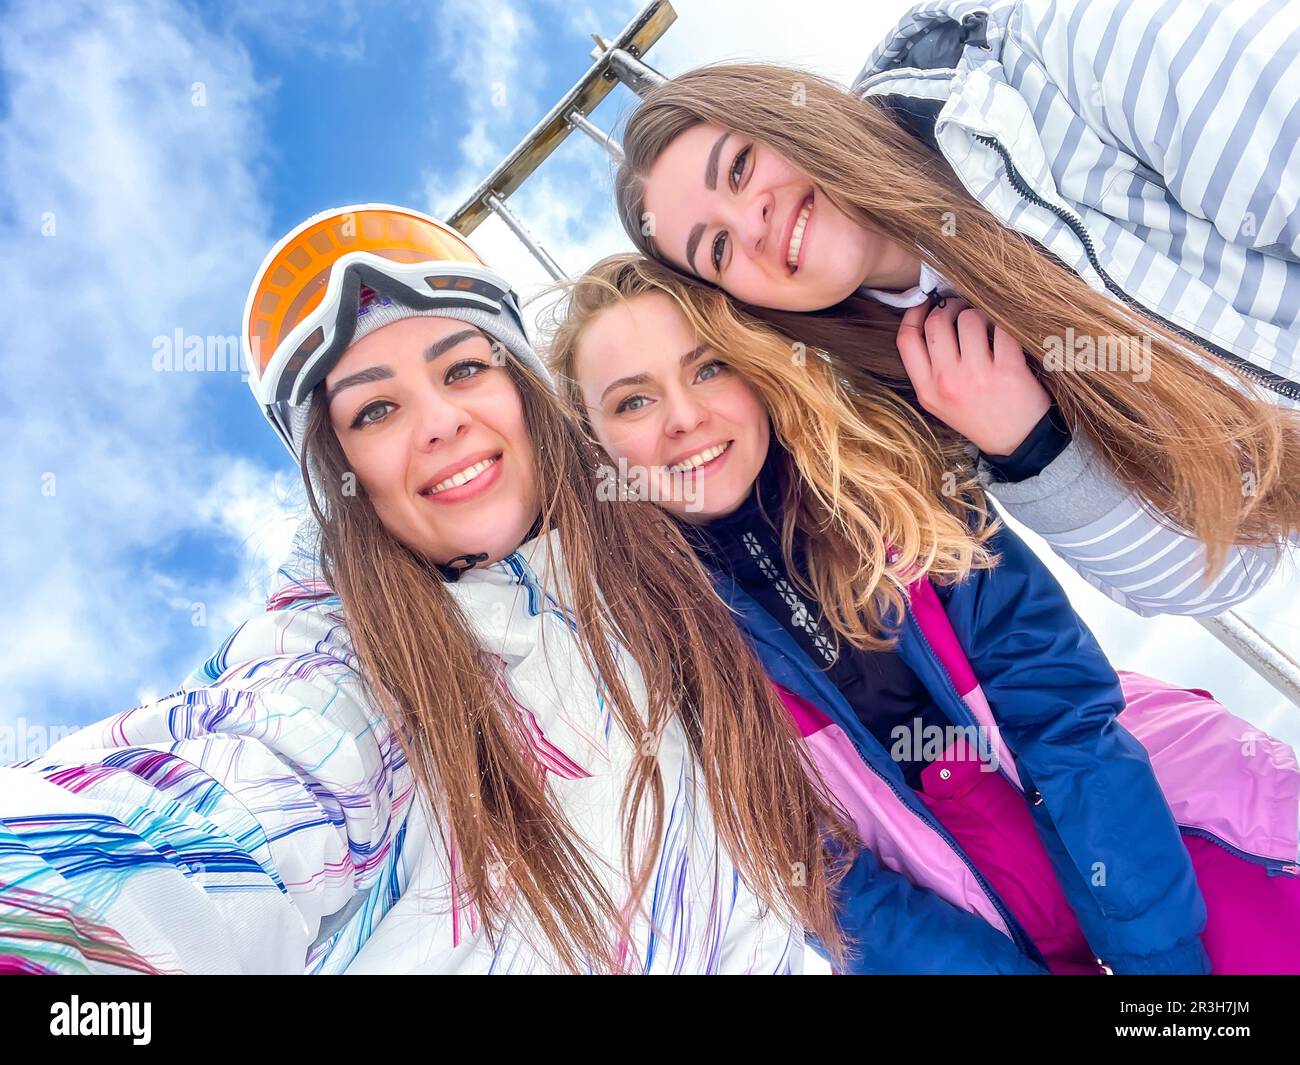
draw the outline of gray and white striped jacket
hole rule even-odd
[[[966,188],[1004,224],[1037,240],[1097,290],[1167,321],[1242,369],[1282,406],[1300,406],[1300,4],[1286,0],[954,0],[915,6],[874,52],[852,84],[853,92],[884,101],[943,154]],[[990,486],[1002,509],[1041,535],[1088,582],[1137,614],[1213,615],[1248,597],[1268,579],[1280,554],[1272,548],[1234,548],[1225,569],[1206,586],[1203,544],[1168,527],[1113,479],[1084,440],[1076,439],[1051,466],[1024,482]]]

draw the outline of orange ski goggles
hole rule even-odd
[[[517,330],[526,336],[517,297],[505,280],[485,266],[464,237],[448,226],[415,210],[369,203],[322,212],[301,223],[271,249],[252,282],[244,309],[242,341],[250,386],[266,416],[292,454],[294,450],[289,424],[289,410],[303,402],[353,340],[362,286],[420,308],[464,306],[510,315]]]

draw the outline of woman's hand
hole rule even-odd
[[[923,408],[972,442],[983,454],[1003,456],[1012,454],[1051,407],[1050,395],[1031,370],[1020,343],[960,297],[947,297],[944,306],[931,308],[928,303],[912,307],[904,314],[896,342],[904,366]]]

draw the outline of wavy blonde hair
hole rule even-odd
[[[942,584],[960,580],[973,568],[989,568],[998,561],[986,542],[999,526],[978,483],[964,444],[954,433],[932,423],[872,377],[835,364],[822,353],[804,351],[772,327],[745,314],[722,291],[697,284],[634,252],[607,256],[570,284],[545,321],[545,356],[561,392],[594,434],[578,382],[577,359],[582,333],[599,314],[620,301],[657,291],[671,298],[698,338],[747,382],[760,397],[794,469],[783,471],[782,546],[788,573],[814,597],[837,633],[859,648],[880,649],[893,645],[891,630],[901,617],[906,585],[922,573]],[[793,562],[796,530],[805,542],[807,581]]]
[[[762,904],[814,933],[841,966],[851,943],[839,930],[833,892],[859,846],[855,829],[831,798],[784,706],[672,521],[649,502],[601,502],[596,485],[598,467],[608,458],[592,445],[559,399],[535,373],[512,360],[504,365],[520,393],[540,482],[548,487],[540,527],[557,530],[570,592],[563,603],[575,621],[579,649],[593,676],[599,677],[617,723],[647,756],[646,737],[658,737],[673,716],[681,723],[704,786],[721,847]],[[388,533],[361,484],[349,493],[348,461],[328,417],[323,381],[313,393],[300,469],[320,532],[320,563],[325,580],[339,596],[365,681],[398,738],[445,846],[455,848],[462,872],[453,888],[473,903],[492,939],[503,928],[509,901],[491,885],[490,870],[502,869],[563,966],[572,971],[627,971],[638,962],[627,950],[629,924],[643,901],[658,848],[638,854],[637,842],[660,839],[665,827],[665,788],[655,756],[636,759],[620,804],[631,906],[615,903],[592,867],[585,847],[555,803],[551,782],[529,750],[517,707],[434,564]],[[619,664],[621,654],[638,664],[647,692],[644,710],[634,700]],[[549,565],[541,582],[553,588]]]
[[[651,89],[628,119],[623,139],[625,159],[615,179],[619,216],[635,247],[673,271],[644,225],[646,177],[662,152],[680,133],[702,122],[712,123],[767,145],[804,173],[859,225],[921,252],[969,301],[1021,343],[1033,364],[1042,365],[1048,339],[1068,336],[1150,338],[1150,378],[1140,382],[1123,373],[1042,373],[1041,378],[1075,433],[1089,439],[1118,480],[1141,497],[1166,526],[1189,531],[1207,545],[1208,571],[1217,572],[1233,544],[1283,544],[1300,530],[1300,411],[1282,410],[1245,374],[1194,339],[1166,327],[1144,312],[1095,290],[1033,240],[1005,226],[967,192],[943,158],[897,123],[885,106],[805,70],[768,64],[732,63],[697,68]],[[784,334],[867,370],[915,402],[895,346],[900,312],[857,295],[818,313],[795,313],[743,304],[745,311],[780,328]]]

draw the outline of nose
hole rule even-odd
[[[733,226],[735,239],[739,249],[752,258],[760,258],[771,242],[771,230],[774,222],[775,200],[770,191],[759,191],[737,201]]]
[[[698,427],[707,417],[707,409],[684,388],[679,387],[668,390],[663,399],[665,413],[664,428],[665,434],[671,436],[685,435]]]
[[[428,451],[441,443],[452,441],[467,431],[473,419],[465,409],[437,387],[420,390],[419,396],[409,401],[418,405],[418,417],[413,419],[416,435],[414,445],[418,450]]]

